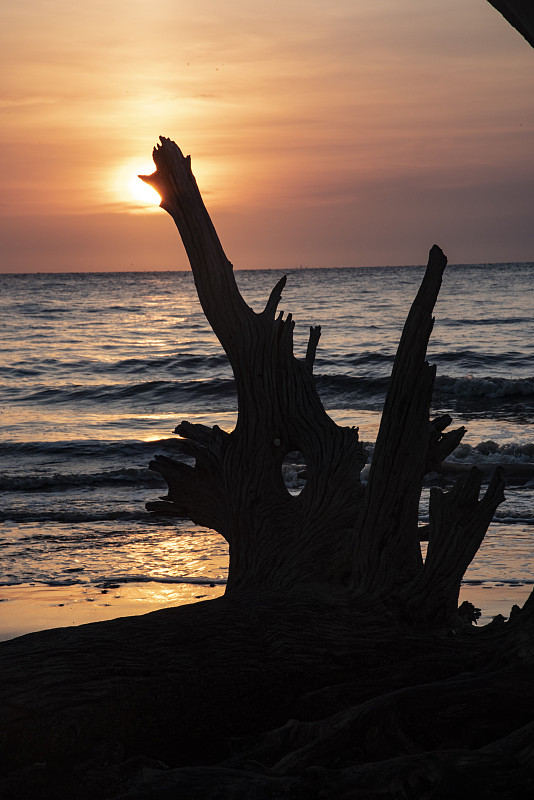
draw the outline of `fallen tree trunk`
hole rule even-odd
[[[532,787],[534,696],[531,677],[534,664],[534,596],[509,619],[476,629],[476,610],[457,606],[460,582],[503,495],[503,476],[497,472],[480,500],[481,476],[476,470],[450,492],[432,491],[427,557],[421,556],[418,508],[423,477],[456,447],[465,429],[446,432],[450,417],[428,420],[435,370],[424,360],[446,258],[433,246],[423,281],[406,322],[396,357],[367,487],[359,481],[365,457],[356,428],[339,427],[325,414],[313,381],[313,364],[320,331],[312,327],[305,358],[293,356],[291,315],[276,314],[286,278],[277,283],[260,314],[244,302],[190,171],[190,163],[173,143],[164,138],[154,152],[157,171],[146,179],[162,194],[162,205],[174,218],[188,252],[201,304],[234,369],[238,396],[238,420],[234,432],[182,422],[178,427],[183,454],[195,458],[195,465],[159,456],[151,466],[168,480],[168,496],[149,505],[150,511],[185,516],[219,531],[230,545],[228,590],[222,598],[136,617],[26,636],[0,645],[0,748],[5,766],[0,785],[1,797],[142,798],[219,798],[458,797],[467,782],[471,796],[522,797]],[[297,448],[305,455],[307,483],[298,497],[288,493],[281,472],[284,455]]]
[[[1,644],[0,659],[3,680],[0,690],[2,772],[0,791],[1,798],[115,798],[125,792],[136,798],[196,797],[200,798],[349,797],[365,785],[368,797],[398,798],[399,786],[416,787],[407,798],[462,796],[460,789],[467,774],[471,796],[483,797],[490,778],[501,791],[499,798],[527,796],[534,758],[534,740],[526,735],[534,717],[533,668],[533,602],[508,623],[461,631],[453,637],[385,622],[373,607],[348,608],[345,604],[305,601],[294,595],[258,595],[237,600],[228,597],[131,618],[33,634]],[[501,792],[506,778],[510,794]],[[427,796],[414,790],[425,786]]]

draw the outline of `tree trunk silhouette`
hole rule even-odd
[[[431,249],[427,269],[406,321],[393,368],[367,485],[359,480],[366,458],[356,428],[338,427],[324,411],[314,384],[313,365],[321,329],[311,328],[305,357],[293,356],[293,317],[277,312],[286,278],[278,281],[260,314],[244,302],[190,170],[190,162],[172,141],[163,138],[154,151],[155,174],[143,178],[162,194],[162,207],[174,218],[186,248],[202,306],[233,367],[238,395],[238,418],[234,432],[183,422],[177,428],[183,454],[194,459],[194,465],[160,456],[150,465],[168,481],[168,496],[149,504],[150,511],[186,517],[219,531],[230,544],[229,580],[224,597],[129,618],[31,634],[0,644],[0,794],[1,800],[42,798],[162,800],[166,798],[266,800],[444,798],[514,798],[531,796],[534,783],[534,592],[522,608],[477,629],[477,609],[458,602],[459,585],[503,496],[503,476],[498,469],[481,498],[482,475],[475,469],[451,491],[431,490],[429,526],[417,527],[422,478],[456,448],[466,430],[448,429],[450,416],[428,419],[435,369],[424,360],[446,259],[437,245]],[[284,455],[300,449],[307,463],[306,484],[298,496],[290,495],[281,476]],[[428,540],[426,559],[421,556],[420,540]]]
[[[418,513],[423,477],[456,448],[466,430],[462,428],[443,433],[452,420],[444,416],[431,422],[428,417],[436,370],[424,360],[433,324],[432,314],[447,260],[437,245],[431,249],[426,272],[405,324],[392,371],[367,486],[364,491],[359,478],[367,457],[358,438],[358,428],[338,427],[325,412],[313,381],[313,364],[321,328],[311,328],[305,359],[293,356],[293,318],[277,312],[286,278],[277,281],[262,313],[256,313],[244,302],[192,174],[190,162],[173,142],[163,138],[153,152],[157,171],[142,178],[162,195],[162,206],[176,222],[188,255],[202,307],[233,368],[238,396],[238,420],[232,433],[183,422],[175,429],[183,438],[181,452],[196,459],[195,467],[161,456],[150,464],[169,483],[168,497],[148,505],[149,510],[176,514],[218,530],[229,542],[230,560],[227,593],[263,590],[336,594],[353,600],[364,595],[387,606],[389,613],[427,625],[454,626],[457,622],[457,603],[461,579],[479,546],[498,504],[503,501],[503,475],[498,469],[483,498],[479,500],[482,475],[475,468],[464,485],[448,493],[432,489],[427,559],[422,562]],[[282,462],[288,451],[300,450],[307,464],[306,485],[297,497],[289,494],[282,477]]]
[[[491,5],[504,16],[507,21],[521,34],[532,47],[534,47],[534,8],[531,0],[487,0]]]

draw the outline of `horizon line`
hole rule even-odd
[[[20,271],[0,271],[0,276],[15,275],[23,276],[34,275],[91,275],[164,273],[191,273],[191,268],[166,268],[137,268],[101,270],[40,270],[24,272]],[[233,267],[233,272],[278,271],[297,272],[302,270],[353,269],[406,269],[425,268],[426,264],[384,264],[380,265],[341,265],[319,266],[307,266],[301,265],[289,267]],[[507,261],[505,262],[482,262],[474,263],[468,262],[448,263],[446,267],[489,267],[514,265],[519,266],[534,266],[534,261]]]

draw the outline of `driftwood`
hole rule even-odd
[[[409,312],[396,357],[367,485],[359,482],[365,456],[356,428],[338,427],[324,411],[313,381],[313,362],[321,330],[312,327],[304,359],[293,356],[291,315],[276,314],[286,278],[277,283],[260,314],[245,304],[191,173],[190,162],[173,142],[163,138],[154,153],[157,172],[144,178],[162,194],[162,206],[174,218],[188,253],[201,304],[233,367],[238,395],[238,422],[233,432],[182,422],[178,427],[182,451],[195,465],[158,456],[151,466],[168,481],[168,496],[148,505],[152,512],[184,516],[220,531],[230,545],[228,589],[222,598],[138,617],[30,635],[0,645],[1,691],[0,747],[5,761],[0,797],[138,798],[375,798],[524,797],[534,789],[534,595],[510,616],[478,629],[475,608],[457,605],[460,583],[503,496],[503,476],[498,470],[481,497],[482,476],[476,469],[450,492],[432,489],[428,529],[418,528],[418,507],[424,474],[437,468],[463,437],[463,427],[447,432],[451,418],[428,419],[435,371],[425,360],[434,307],[447,259],[434,245],[420,289]],[[298,496],[290,495],[281,476],[284,455],[300,449],[307,463],[306,485]],[[420,539],[428,539],[427,557],[422,560]]]
[[[496,507],[503,499],[503,475],[498,469],[483,498],[479,500],[482,476],[475,468],[464,484],[447,493],[435,488],[431,496],[427,559],[423,563],[417,514],[424,475],[453,451],[466,431],[463,427],[444,434],[451,418],[428,419],[436,369],[424,360],[433,324],[432,312],[441,284],[446,258],[437,246],[432,247],[426,272],[407,319],[396,355],[366,489],[361,486],[359,473],[367,460],[356,429],[337,426],[324,411],[313,380],[313,362],[321,330],[312,327],[305,359],[293,356],[293,317],[276,314],[286,277],[277,282],[262,313],[255,313],[240,296],[233,273],[198,191],[189,163],[174,143],[164,138],[154,152],[157,172],[143,178],[161,193],[163,207],[175,220],[190,260],[200,302],[233,367],[238,395],[238,422],[232,434],[184,422],[175,429],[182,437],[181,452],[196,459],[195,467],[161,456],[150,465],[168,481],[169,496],[148,506],[149,510],[184,516],[219,531],[229,543],[230,561],[227,594],[262,589],[337,596],[348,604],[366,596],[391,617],[434,627],[456,627],[460,582],[482,540]],[[291,496],[282,480],[282,462],[288,451],[302,451],[307,465],[307,482],[299,496]]]

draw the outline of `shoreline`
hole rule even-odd
[[[225,584],[212,585],[195,583],[165,584],[154,582],[136,583],[109,583],[105,589],[91,584],[78,584],[66,586],[50,586],[43,584],[23,584],[0,587],[0,642],[41,630],[79,625],[124,617],[140,615],[168,607],[189,604],[216,597],[224,593]]]
[[[190,604],[217,597],[224,593],[225,584],[165,584],[154,582],[110,584],[103,588],[90,584],[78,584],[67,586],[50,586],[42,584],[24,584],[0,587],[0,642],[42,630],[74,626],[124,617],[140,615],[168,607]],[[481,610],[480,626],[487,624],[499,613],[507,618],[513,605],[523,606],[533,587],[527,584],[497,586],[483,583],[476,585],[470,584],[462,585],[459,602],[468,601]]]
[[[489,624],[495,616],[501,615],[507,619],[510,614],[513,604],[522,607],[533,590],[533,586],[527,583],[507,584],[498,585],[487,583],[479,584],[462,584],[459,596],[459,605],[465,601],[471,602],[476,608],[481,609],[481,615],[478,621],[479,627]]]

